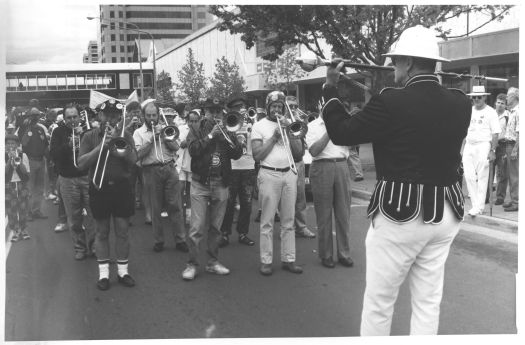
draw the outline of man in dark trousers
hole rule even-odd
[[[451,244],[457,233],[464,213],[463,199],[457,173],[461,160],[460,149],[467,132],[471,115],[471,102],[461,90],[449,90],[441,86],[435,73],[436,61],[449,61],[441,57],[434,31],[420,26],[415,26],[404,31],[390,53],[395,70],[395,81],[403,87],[383,89],[379,95],[374,95],[361,111],[350,117],[337,97],[337,83],[343,63],[328,69],[326,83],[323,87],[323,95],[326,102],[322,113],[330,139],[337,145],[356,145],[373,142],[377,181],[367,213],[372,220],[366,239],[366,288],[364,296],[360,335],[390,335],[393,310],[401,284],[407,277],[411,293],[412,312],[410,334],[437,334],[440,305],[442,296],[445,264]]]

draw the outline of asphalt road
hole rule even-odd
[[[334,269],[323,268],[316,257],[317,240],[297,239],[297,262],[304,266],[304,274],[296,275],[281,270],[279,265],[279,244],[277,235],[274,250],[274,274],[268,278],[259,274],[258,224],[251,223],[250,235],[257,243],[253,248],[240,245],[235,240],[220,252],[220,261],[232,270],[230,276],[216,276],[203,272],[204,254],[200,271],[195,281],[185,282],[180,278],[187,259],[186,254],[175,251],[170,237],[164,252],[154,253],[151,227],[143,224],[140,210],[135,216],[131,234],[130,272],[138,283],[133,289],[116,284],[116,266],[111,266],[111,290],[103,292],[96,289],[98,271],[94,258],[79,262],[73,260],[73,247],[69,233],[53,233],[55,217],[31,223],[29,230],[33,238],[12,245],[7,259],[5,336],[7,341],[182,338],[228,337],[321,337],[358,335],[365,279],[364,242],[369,223],[365,216],[364,202],[354,200],[358,205],[352,207],[352,248],[355,264],[353,268],[338,266]],[[517,245],[467,232],[460,232],[453,245],[447,264],[439,334],[488,334],[515,333],[515,274],[517,270]],[[407,286],[403,285],[396,305],[392,328],[392,335],[408,334],[411,302]],[[316,230],[313,209],[309,203],[308,224],[312,230]],[[48,203],[48,214],[56,215],[56,207]]]

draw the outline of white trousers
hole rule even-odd
[[[393,311],[400,287],[404,280],[408,278],[411,295],[412,313],[410,327],[410,335],[433,335],[437,334],[439,322],[440,306],[442,296],[445,264],[451,244],[458,232],[460,222],[455,217],[448,202],[445,206],[442,224],[424,224],[422,215],[413,221],[402,225],[391,222],[380,213],[375,216],[370,226],[366,239],[366,286],[364,297],[361,324],[361,336],[386,336],[390,335]]]
[[[485,207],[485,203],[489,174],[489,165],[488,156],[490,149],[490,142],[482,142],[474,144],[467,142],[464,148],[462,162],[463,160],[464,175],[469,195],[471,199],[472,207],[475,210],[483,211]]]

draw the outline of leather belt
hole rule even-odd
[[[163,163],[162,162],[154,163],[146,165],[143,165],[143,167],[147,167],[164,166],[174,162],[173,158],[172,160],[167,161]]]
[[[313,160],[313,162],[329,162],[334,163],[339,162],[346,161],[346,158],[323,158],[321,159]]]
[[[286,172],[290,170],[290,167],[282,168],[278,168],[270,167],[262,165],[260,167],[264,169],[265,169],[278,172]]]

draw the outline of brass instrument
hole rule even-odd
[[[179,129],[175,126],[169,125],[164,112],[160,108],[160,114],[163,118],[166,125],[162,128],[159,134],[159,139],[171,141],[178,139],[180,133]],[[155,131],[153,127],[153,121],[151,122],[153,133],[153,141],[155,150],[155,154],[158,160],[165,164],[162,146],[159,140],[159,151],[157,151],[157,141]],[[160,151],[160,156],[158,155]]]
[[[220,120],[215,120],[217,125],[218,125],[219,129],[231,148],[235,148],[235,144],[227,134],[223,128],[224,125],[226,131],[231,132],[236,132],[242,127],[243,123],[243,116],[241,113],[234,111],[229,111],[225,116],[225,121],[221,122]]]
[[[255,107],[250,107],[246,110],[247,109],[241,109],[241,113],[246,121],[249,122],[253,124],[256,122],[257,116],[257,111]]]
[[[72,132],[72,136],[71,138],[72,142],[73,160],[74,167],[78,169],[79,168],[77,162],[76,152],[77,148],[80,148],[76,146],[75,131],[77,127],[78,129],[78,124],[76,123],[73,124]]]
[[[294,61],[299,64],[301,68],[307,72],[310,72],[320,66],[333,66],[338,65],[334,62],[322,59],[318,57],[316,58],[298,58]],[[508,82],[508,79],[502,78],[489,77],[481,75],[461,74],[451,72],[437,71],[434,73],[445,77],[449,77],[463,79],[463,78],[470,79],[484,80],[500,82]],[[396,69],[392,66],[383,66],[366,64],[354,63],[349,60],[341,60],[344,64],[344,66],[356,69],[368,70],[393,71]],[[343,78],[347,78],[357,86],[362,88],[369,89],[368,87],[351,79],[346,75],[342,74]]]
[[[276,114],[276,117],[280,133],[286,153],[289,164],[290,169],[296,176],[298,173],[297,169],[291,150],[291,148],[288,136],[288,134],[283,131],[283,127],[279,117],[282,114]],[[287,128],[287,132],[290,133],[288,129],[289,126],[285,128]]]
[[[318,115],[314,114],[316,113],[312,113],[308,115],[307,116],[307,122],[309,123],[317,119]]]
[[[8,155],[12,162],[16,169],[21,163],[21,159],[17,153],[17,150],[15,149],[13,150],[9,150]]]
[[[287,126],[287,130],[291,137],[295,139],[300,139],[304,138],[308,130],[308,129],[307,125],[303,122],[304,121],[298,120],[294,117],[293,112],[290,108],[289,104],[285,101],[285,105],[290,115],[290,116],[292,123]]]
[[[130,151],[131,147],[128,142],[124,139],[125,129],[125,107],[122,107],[123,111],[122,130],[120,137],[117,137],[110,140],[106,154],[99,183],[97,183],[96,178],[97,174],[100,164],[102,153],[104,149],[104,144],[101,145],[101,147],[97,161],[93,178],[93,183],[99,191],[102,187],[102,186],[108,159],[110,154],[116,157],[123,157],[127,155]],[[110,126],[108,122],[106,122],[106,126],[104,130],[104,135],[102,141],[104,143],[106,139],[107,135],[111,130]]]
[[[88,130],[92,129],[91,128],[87,111],[85,109],[81,111],[80,114],[81,121],[83,120],[85,123],[86,129]]]

